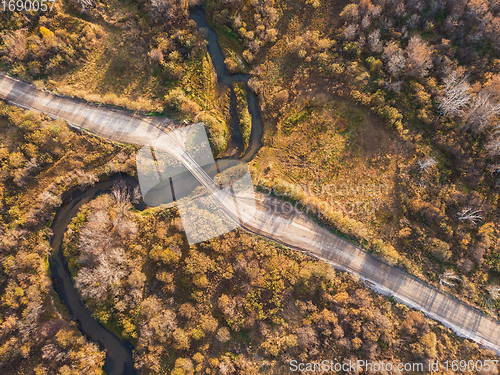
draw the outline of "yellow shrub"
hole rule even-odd
[[[45,27],[43,26],[40,27],[40,32],[45,39],[51,39],[55,37],[54,33]]]

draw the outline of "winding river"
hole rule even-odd
[[[97,321],[92,316],[75,287],[67,264],[62,252],[61,246],[65,231],[73,218],[82,206],[103,193],[110,190],[115,182],[119,180],[125,180],[133,186],[137,186],[137,181],[132,177],[117,174],[107,181],[100,182],[85,191],[76,191],[65,198],[63,204],[57,213],[51,227],[54,232],[51,243],[54,250],[50,260],[50,267],[54,288],[60,298],[67,306],[71,315],[78,325],[80,330],[91,340],[98,343],[101,349],[105,349],[107,353],[104,368],[107,374],[126,375],[136,374],[133,364],[132,345],[124,342],[106,329]],[[137,209],[144,209],[140,205]]]
[[[116,181],[125,180],[133,186],[137,186],[137,180],[129,176],[117,174],[107,181],[100,182],[85,191],[76,191],[65,198],[61,207],[57,213],[51,227],[54,233],[51,243],[54,250],[50,260],[50,267],[54,288],[76,322],[81,332],[91,340],[98,343],[101,348],[106,350],[106,358],[104,366],[105,372],[110,375],[137,375],[133,365],[133,346],[129,343],[123,341],[95,320],[75,287],[66,261],[61,250],[61,246],[65,231],[73,218],[81,207],[99,195],[111,189]],[[226,73],[222,51],[217,41],[218,37],[215,31],[209,26],[202,7],[191,8],[191,16],[195,21],[198,28],[204,28],[208,30],[208,50],[217,73],[219,82],[226,84],[230,87],[232,82],[243,82],[247,83],[251,76],[247,74],[240,74],[230,75]],[[248,110],[252,117],[252,129],[248,147],[244,155],[239,159],[245,162],[251,160],[260,148],[263,126],[256,95],[247,86]],[[242,144],[241,136],[238,122],[234,115],[234,93],[231,87],[231,112],[234,121],[233,143]],[[143,204],[135,207],[140,210],[147,207]]]
[[[209,24],[202,6],[192,8],[190,14],[192,19],[196,22],[198,29],[205,28],[208,32],[207,38],[208,40],[208,51],[217,74],[218,81],[230,87],[233,82],[243,82],[247,84],[252,75],[247,74],[227,74],[224,59],[225,59],[218,41],[218,35]],[[248,105],[248,110],[251,116],[252,131],[250,136],[249,145],[244,155],[240,160],[247,162],[252,159],[261,147],[261,141],[263,130],[263,124],[260,113],[257,96],[247,85],[246,90]],[[234,113],[234,91],[231,87],[231,114],[234,120],[234,128],[233,135],[237,144],[242,144],[238,121]]]

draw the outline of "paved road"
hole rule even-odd
[[[274,205],[273,198],[257,195],[257,210],[243,227],[247,230],[312,255],[338,268],[348,271],[362,279],[371,288],[383,294],[389,295],[411,307],[422,311],[427,315],[439,321],[456,332],[461,336],[469,338],[493,350],[500,355],[500,324],[480,312],[408,274],[384,263],[318,225],[302,213],[294,212],[284,216],[271,209]],[[12,104],[46,113],[55,118],[61,118],[73,125],[114,141],[133,143],[143,145],[155,140],[162,132],[161,127],[172,128],[176,125],[166,119],[151,119],[104,107],[94,106],[78,100],[58,97],[38,90],[27,84],[0,75],[0,98],[5,99]],[[182,155],[175,153],[202,184],[212,191],[210,184],[198,169],[199,166],[194,165]],[[250,201],[246,206],[244,200],[239,199],[239,212],[252,212]]]

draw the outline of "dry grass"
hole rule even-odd
[[[159,94],[163,93],[160,87],[160,83],[153,75],[153,70],[149,63],[149,43],[133,15],[138,13],[137,5],[125,5],[121,2],[113,1],[109,3],[110,10],[107,14],[113,14],[113,17],[105,17],[105,21],[99,24],[94,23],[95,27],[99,28],[103,36],[86,58],[73,71],[61,73],[50,77],[49,88],[54,88],[62,94],[72,96],[80,97],[90,101],[125,107],[131,110],[136,110],[146,112],[160,112],[164,109]]]
[[[396,138],[395,134],[386,128],[384,124],[369,114],[365,109],[339,99],[312,94],[299,100],[297,105],[291,111],[292,115],[282,120],[269,145],[261,150],[251,165],[257,181],[266,180],[275,184],[283,181],[287,184],[308,187],[311,195],[326,203],[328,207],[364,224],[372,230],[381,229],[381,219],[397,215],[394,198],[395,190],[394,178],[399,163],[406,163],[410,156],[404,143]]]

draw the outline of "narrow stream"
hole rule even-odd
[[[138,183],[133,177],[118,175],[114,176],[109,180],[98,183],[94,186],[84,191],[76,191],[66,198],[58,211],[52,224],[53,236],[51,242],[53,253],[50,259],[50,270],[55,291],[68,308],[70,313],[81,331],[91,340],[98,343],[107,352],[104,369],[108,375],[136,375],[133,364],[132,345],[124,342],[106,329],[96,320],[92,316],[74,285],[69,269],[61,249],[62,241],[67,228],[73,218],[82,206],[103,193],[110,190],[115,182],[123,179],[135,187]],[[144,210],[145,206],[136,208]]]
[[[256,94],[249,88],[247,84],[252,75],[247,74],[227,74],[224,62],[224,56],[221,48],[218,42],[218,35],[210,26],[206,18],[205,10],[200,6],[191,9],[190,14],[191,18],[196,22],[198,29],[205,28],[208,32],[208,51],[212,60],[213,65],[216,71],[219,82],[223,83],[231,88],[231,107],[234,106],[235,95],[231,85],[234,82],[242,82],[246,83],[246,90],[248,105],[248,109],[252,119],[252,129],[248,147],[241,160],[246,163],[252,159],[261,147],[261,140],[263,132],[263,124],[258,104],[258,100]],[[242,141],[240,132],[238,120],[234,118],[235,122],[235,128],[233,132],[233,136],[238,144],[242,145]]]
[[[51,241],[53,249],[53,254],[50,259],[50,266],[52,279],[55,290],[68,308],[72,318],[76,321],[81,332],[91,340],[98,343],[102,349],[106,350],[104,369],[108,375],[136,375],[137,373],[133,365],[133,345],[120,339],[95,320],[75,287],[65,259],[61,249],[62,240],[69,224],[82,206],[103,193],[110,190],[115,182],[124,179],[133,186],[137,186],[137,180],[132,177],[117,174],[107,181],[99,182],[95,186],[84,191],[76,191],[66,198],[57,213],[51,227],[54,234]],[[217,73],[219,81],[231,87],[231,82],[247,82],[252,76],[245,74],[230,75],[226,73],[222,51],[217,41],[217,34],[208,24],[202,7],[191,8],[191,16],[197,24],[198,28],[206,28],[208,32],[208,50]],[[256,95],[247,86],[248,110],[252,117],[252,129],[248,147],[246,153],[239,159],[245,162],[251,160],[260,148],[263,127]],[[233,137],[239,138],[238,143],[242,144],[241,135],[236,121]],[[231,108],[234,108],[235,94],[231,88]],[[143,205],[135,208],[143,209],[147,206]],[[230,163],[229,159],[221,162]],[[189,176],[185,176],[187,182]]]

